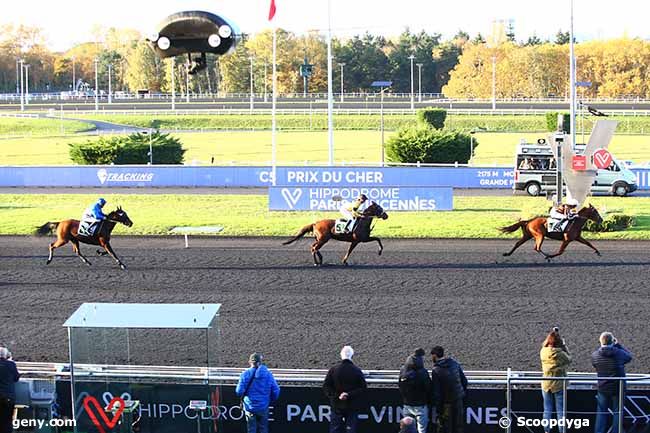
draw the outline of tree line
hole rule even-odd
[[[498,98],[564,96],[568,95],[568,33],[559,31],[553,41],[543,41],[533,35],[524,41],[516,42],[513,28],[508,28],[505,42],[496,47],[489,46],[481,33],[472,38],[461,30],[451,39],[443,40],[440,34],[414,33],[407,29],[393,39],[367,33],[349,38],[333,40],[334,91],[339,93],[342,73],[345,92],[369,92],[371,82],[378,80],[391,80],[393,92],[408,93],[411,89],[411,69],[413,73],[414,90],[418,92],[420,73],[422,78],[421,89],[423,93],[441,93],[453,98],[490,98],[492,86],[492,57],[496,59],[497,78],[496,85]],[[64,52],[51,52],[40,28],[10,25],[0,25],[0,93],[14,93],[17,88],[17,59],[22,58],[29,67],[30,92],[65,91],[86,86],[93,90],[96,62],[100,89],[108,88],[108,71],[110,66],[113,91],[136,91],[144,88],[154,92],[171,92],[172,72],[177,92],[204,93],[248,93],[250,89],[250,72],[252,64],[254,93],[271,93],[272,34],[270,30],[251,35],[245,34],[234,53],[218,58],[209,54],[207,69],[187,79],[186,58],[160,60],[139,32],[130,29],[96,28],[93,41],[77,45]],[[623,38],[580,43],[576,45],[578,80],[591,83],[591,87],[581,87],[578,94],[591,97],[649,96],[650,41]],[[306,62],[313,65],[313,73],[308,82],[308,93],[327,92],[327,50],[325,37],[317,32],[298,34],[280,29],[277,34],[278,92],[283,93],[302,93],[304,82],[299,73],[300,64]]]

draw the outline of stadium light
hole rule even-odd
[[[419,63],[417,64],[418,70],[418,102],[421,103],[422,101],[422,90],[421,81],[422,69],[423,63]]]

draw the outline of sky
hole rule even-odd
[[[552,38],[560,29],[568,30],[570,21],[570,0],[465,0],[457,1],[443,0],[329,0],[332,35],[342,38],[367,32],[389,36],[397,35],[407,27],[416,32],[422,30],[451,38],[460,28],[474,37],[479,31],[485,36],[490,33],[493,20],[513,20],[517,40],[524,40],[534,34],[543,39]],[[50,0],[26,0],[4,3],[0,23],[26,24],[44,28],[51,49],[64,50],[78,43],[93,41],[93,28],[97,26],[138,29],[144,36],[154,33],[157,23],[170,14],[185,10],[204,10],[221,15],[236,23],[242,32],[255,33],[271,27],[267,19],[270,0],[159,0],[153,1],[123,0],[99,1],[95,0],[54,2]],[[628,36],[650,39],[650,27],[647,23],[650,7],[648,0],[621,0],[617,2],[602,0],[574,0],[574,28],[578,41]],[[278,26],[296,33],[302,33],[315,30],[324,31],[328,28],[328,0],[276,0],[277,12],[274,22]]]

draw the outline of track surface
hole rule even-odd
[[[648,242],[596,242],[604,257],[598,258],[581,245],[571,245],[567,254],[548,265],[526,245],[512,257],[504,260],[499,254],[512,245],[512,241],[384,240],[385,254],[378,257],[375,244],[360,246],[353,255],[349,269],[336,264],[343,253],[343,244],[328,244],[324,250],[325,261],[331,265],[314,269],[306,240],[284,248],[278,239],[191,238],[190,249],[182,249],[182,238],[115,238],[113,245],[130,269],[122,272],[107,257],[93,257],[90,246],[83,248],[94,265],[87,268],[65,245],[49,267],[44,264],[48,238],[0,237],[0,342],[9,343],[19,361],[67,361],[67,335],[61,324],[83,302],[222,302],[222,335],[218,366],[243,366],[250,351],[263,351],[271,367],[298,368],[324,368],[335,361],[341,344],[351,343],[357,351],[356,361],[364,368],[397,369],[412,348],[419,346],[443,345],[469,369],[539,369],[538,350],[549,327],[560,326],[575,360],[571,370],[592,371],[589,356],[601,331],[612,330],[636,355],[628,371],[650,373],[650,300],[647,287],[650,263]],[[203,362],[198,337],[178,339],[169,347],[159,347],[149,333],[135,336],[131,346],[132,362],[155,364],[177,362],[198,366]],[[126,349],[114,344],[96,362],[117,360]],[[559,244],[548,241],[544,248],[551,252]]]

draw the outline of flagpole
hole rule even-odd
[[[277,80],[276,61],[276,50],[277,40],[276,33],[277,28],[274,24],[273,29],[272,66],[272,185],[276,187],[277,157],[276,115]]]
[[[327,47],[327,58],[328,64],[327,66],[328,78],[328,135],[329,165],[334,165],[334,153],[333,148],[334,148],[333,125],[333,96],[332,83],[333,79],[332,62],[332,47],[331,24],[331,0],[328,0],[328,24]]]

